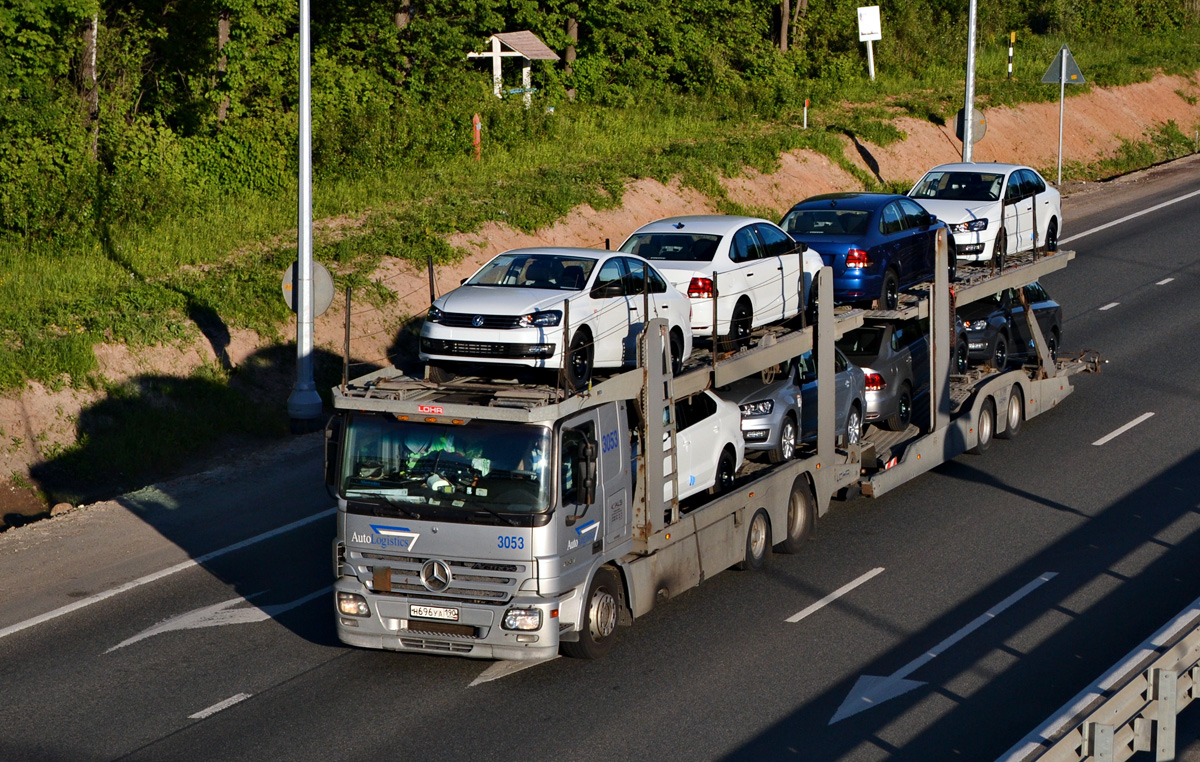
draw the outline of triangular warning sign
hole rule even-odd
[[[1067,45],[1064,44],[1052,63],[1040,81],[1049,84],[1057,84],[1061,81],[1067,84],[1084,84],[1086,81]],[[1066,66],[1064,72],[1063,65],[1064,57]]]

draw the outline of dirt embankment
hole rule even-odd
[[[438,293],[448,291],[496,253],[525,245],[603,246],[607,238],[616,246],[635,227],[658,217],[715,212],[713,201],[692,189],[641,178],[628,184],[621,208],[601,211],[582,205],[546,229],[529,234],[492,222],[477,231],[452,235],[448,242],[468,253],[460,263],[437,272]],[[1088,163],[1114,155],[1124,141],[1138,141],[1171,120],[1189,134],[1200,126],[1200,71],[1197,77],[1159,76],[1151,82],[1112,88],[1097,88],[1066,102],[1063,161]],[[28,487],[29,467],[75,441],[78,413],[98,400],[98,394],[68,389],[53,391],[32,382],[19,396],[0,398],[0,516],[38,513],[46,508]],[[800,199],[823,192],[860,189],[861,183],[826,157],[808,150],[781,155],[779,169],[770,175],[752,171],[722,181],[730,200],[781,212]],[[907,139],[885,147],[845,140],[845,155],[863,169],[885,181],[913,181],[932,165],[959,160],[961,149],[952,127],[903,117],[895,123]],[[973,149],[976,161],[1005,161],[1041,167],[1053,166],[1057,157],[1057,102],[989,109],[987,136]],[[354,322],[352,356],[370,363],[384,359],[394,345],[397,329],[407,317],[422,314],[428,306],[428,276],[397,260],[385,262],[373,275],[400,297],[387,311],[362,310]],[[143,374],[184,375],[216,359],[209,345],[198,338],[191,346],[130,349],[124,346],[98,346],[99,371],[109,379],[122,380]],[[340,356],[344,339],[341,298],[316,322],[315,343]],[[226,352],[231,363],[237,366],[265,345],[254,333],[234,331]]]

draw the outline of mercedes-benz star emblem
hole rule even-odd
[[[481,327],[484,323],[484,319],[482,315],[477,315],[473,317],[472,323],[476,327]]]
[[[445,591],[451,583],[452,575],[447,563],[440,560],[428,560],[423,564],[420,574],[421,581],[428,591],[437,593]]]

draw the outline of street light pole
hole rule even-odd
[[[300,0],[300,77],[298,240],[296,291],[297,339],[297,378],[287,403],[293,429],[306,430],[321,415],[322,403],[315,387],[313,353],[314,304],[313,300],[311,121],[309,0]]]
[[[972,162],[973,132],[973,109],[975,74],[976,29],[977,13],[977,0],[969,0],[969,22],[965,101],[963,113],[963,135],[962,162]]]

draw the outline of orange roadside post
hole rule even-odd
[[[481,160],[481,137],[482,125],[480,117],[477,112],[473,117],[473,143],[475,150],[475,160]]]

